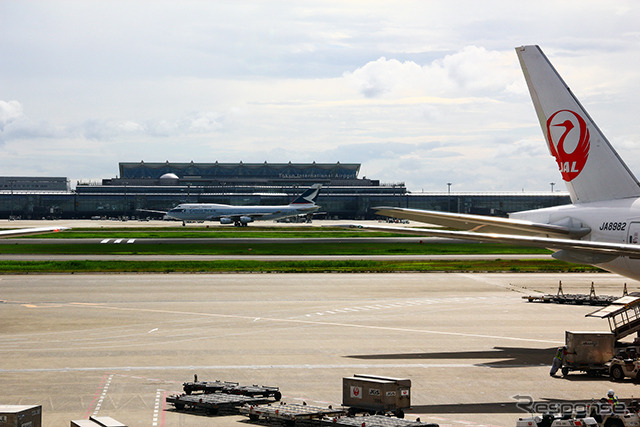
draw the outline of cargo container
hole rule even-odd
[[[0,405],[0,427],[41,427],[42,423],[42,410],[40,405]]]
[[[562,368],[563,375],[567,375],[569,372],[577,370],[586,372],[592,375],[600,375],[608,372],[608,366],[606,365],[613,357],[615,353],[615,337],[613,333],[609,332],[579,332],[565,331],[565,341],[567,349],[567,353]]]
[[[411,406],[410,397],[411,379],[405,379],[359,374],[352,376],[343,378],[343,405],[349,407],[351,415],[362,411],[374,414],[391,412],[399,418],[404,418],[404,410]]]
[[[92,416],[87,420],[72,420],[70,424],[71,427],[127,427],[126,425],[110,417],[106,416]]]

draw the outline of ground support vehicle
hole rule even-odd
[[[405,410],[411,407],[410,397],[411,379],[404,379],[360,374],[357,374],[352,377],[347,377],[343,378],[343,406],[349,407],[349,411],[350,415],[354,415],[360,412],[365,412],[371,414],[379,414],[392,413],[399,418],[403,418]]]
[[[547,414],[526,418],[519,418],[516,424],[516,427],[600,427],[597,421],[592,417],[588,417],[584,416],[580,417],[573,417],[570,415]]]
[[[640,427],[640,418],[638,414],[638,408],[635,402],[633,402],[628,406],[622,402],[614,407],[604,399],[599,400],[601,401],[593,402],[588,406],[589,415],[594,418],[600,427]]]
[[[420,422],[419,420],[413,421],[381,415],[372,415],[374,416],[354,417],[328,418],[322,418],[322,424],[328,427],[330,423],[332,426],[353,427],[439,427],[439,425],[435,423],[428,423]]]
[[[610,332],[579,332],[565,331],[565,341],[567,349],[567,353],[561,369],[564,376],[568,375],[571,371],[581,371],[594,376],[601,375],[609,373],[609,367],[607,363],[612,359],[615,353],[615,335]]]
[[[278,405],[247,405],[239,409],[240,414],[246,415],[252,421],[264,420],[274,422],[284,422],[285,425],[292,426],[299,422],[303,422],[318,421],[325,417],[337,418],[347,415],[347,408],[333,408],[330,406],[327,408],[302,404],[287,404],[281,403]]]
[[[638,379],[640,375],[640,361],[636,357],[632,358],[628,358],[620,356],[616,356],[609,362],[609,374],[612,380],[621,381],[627,377],[634,379]]]
[[[237,414],[239,408],[245,405],[257,405],[269,402],[269,399],[255,397],[236,395],[221,393],[210,393],[212,394],[182,395],[175,395],[167,397],[166,401],[173,404],[177,410],[181,411],[183,410],[202,411],[208,415],[216,415],[222,412],[229,414]]]
[[[183,390],[187,395],[191,394],[195,391],[200,391],[207,394],[219,392],[229,394],[234,394],[255,397],[272,397],[277,401],[281,399],[281,394],[278,387],[254,385],[248,386],[242,386],[235,382],[213,381],[215,382],[187,382],[183,383]]]

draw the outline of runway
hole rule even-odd
[[[362,373],[411,378],[414,411],[408,415],[448,426],[513,426],[520,414],[515,396],[530,396],[537,401],[554,400],[575,401],[602,397],[612,386],[621,398],[638,393],[633,383],[612,383],[607,379],[589,379],[577,375],[570,379],[549,378],[548,371],[555,347],[563,343],[565,330],[607,330],[606,321],[583,317],[594,308],[526,303],[521,296],[537,292],[555,292],[560,278],[566,293],[586,293],[593,281],[599,294],[620,294],[626,281],[630,292],[639,290],[640,283],[609,274],[228,274],[0,275],[0,399],[2,404],[43,404],[43,426],[69,426],[69,420],[84,418],[92,414],[110,416],[130,426],[238,426],[243,417],[209,417],[178,413],[163,403],[166,395],[181,392],[181,384],[197,373],[200,380],[220,380],[279,386],[286,402],[324,405],[341,403],[341,377]]]

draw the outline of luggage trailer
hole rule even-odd
[[[303,404],[284,404],[278,405],[247,406],[240,408],[240,414],[247,416],[253,422],[264,421],[268,423],[284,423],[285,426],[290,427],[303,424],[307,426],[328,427],[334,426],[339,427],[440,427],[434,423],[423,423],[418,420],[414,421],[383,415],[349,416],[349,408],[345,407],[338,408],[311,406]]]
[[[329,427],[329,424],[338,426],[353,427],[439,427],[439,425],[435,423],[425,423],[418,420],[414,421],[411,421],[399,418],[380,415],[374,415],[372,416],[350,417],[343,417],[336,419],[328,419],[326,418],[322,420],[324,427]]]
[[[173,404],[177,411],[189,410],[194,411],[201,411],[208,415],[216,415],[222,412],[229,414],[238,414],[238,409],[244,405],[258,405],[267,403],[271,400],[265,398],[219,393],[210,393],[212,394],[182,395],[175,395],[167,397],[166,401]]]
[[[330,406],[326,408],[302,404],[286,404],[282,403],[278,405],[263,405],[257,406],[251,405],[240,408],[239,413],[246,416],[252,421],[264,420],[268,422],[283,422],[287,426],[292,426],[299,422],[307,422],[319,421],[325,417],[337,418],[346,416],[348,411],[347,408],[334,408]]]
[[[235,382],[226,382],[217,380],[212,382],[187,382],[183,383],[183,390],[188,395],[198,391],[205,393],[205,394],[218,393],[234,394],[253,397],[272,397],[278,402],[282,397],[278,387],[270,386],[253,385],[249,386],[242,386]]]

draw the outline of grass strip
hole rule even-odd
[[[65,273],[213,273],[230,272],[287,273],[359,273],[370,272],[383,273],[406,272],[574,272],[594,272],[603,271],[595,267],[566,263],[555,260],[487,260],[400,261],[379,261],[359,260],[337,261],[255,261],[247,260],[193,261],[88,261],[0,261],[0,274]]]
[[[132,255],[324,255],[328,254],[337,255],[422,255],[445,254],[548,254],[552,252],[545,249],[488,243],[427,243],[421,244],[417,241],[413,242],[351,242],[347,241],[337,241],[306,243],[284,242],[262,242],[238,243],[231,241],[224,241],[213,243],[203,242],[155,243],[116,244],[84,243],[66,243],[62,242],[35,244],[13,244],[3,242],[0,246],[0,254],[95,254]]]

